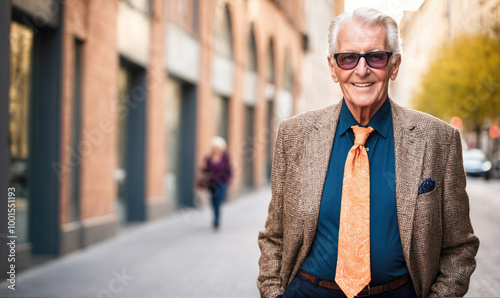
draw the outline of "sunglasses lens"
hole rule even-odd
[[[382,68],[386,66],[388,61],[388,56],[386,52],[374,52],[366,54],[366,58],[367,62],[370,67],[375,68]]]
[[[361,56],[365,57],[367,63],[369,67],[377,69],[382,68],[386,66],[389,58],[392,53],[388,52],[380,51],[375,52],[370,52],[366,54],[348,53],[339,53],[334,55],[337,61],[338,66],[343,69],[348,70],[352,69],[356,67]]]
[[[343,53],[339,55],[338,54],[337,60],[338,66],[343,69],[350,69],[354,68],[357,64],[360,57],[359,55],[350,53]]]

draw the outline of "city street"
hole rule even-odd
[[[210,227],[211,215],[210,210],[182,210],[170,217],[159,221],[127,228],[117,238],[20,273],[17,277],[15,292],[7,289],[6,282],[0,283],[0,297],[208,297],[227,298],[242,297],[258,297],[256,286],[259,251],[257,244],[257,231],[264,226],[271,191],[267,188],[244,196],[237,200],[224,206],[222,228],[218,233]],[[500,244],[500,218],[497,213],[500,208],[500,180],[485,181],[478,178],[470,178],[468,186],[471,204],[472,221],[481,244],[478,256],[478,267],[473,275],[468,297],[500,297],[500,254],[498,248]]]
[[[477,257],[478,265],[474,274],[472,275],[470,287],[467,297],[500,297],[500,251],[498,248],[500,245],[500,218],[499,214],[500,208],[500,182],[498,179],[486,181],[481,178],[469,177],[467,187],[470,199],[471,211],[471,218],[475,233],[480,238],[480,245]]]
[[[258,235],[265,225],[272,191],[269,182],[274,166],[287,171],[285,197],[296,203],[284,217],[285,227],[303,235],[283,244],[283,251],[306,248],[297,254],[306,257],[314,231],[307,214],[315,210],[309,195],[323,191],[317,184],[330,156],[346,158],[352,130],[331,153],[327,152],[337,131],[344,118],[355,124],[370,124],[377,131],[365,145],[370,158],[362,163],[365,180],[368,165],[383,175],[371,175],[372,201],[371,210],[344,197],[343,204],[355,206],[354,216],[344,209],[343,216],[356,219],[340,223],[356,235],[326,236],[336,243],[345,236],[351,253],[363,255],[349,236],[371,246],[372,294],[380,276],[378,260],[400,273],[386,272],[394,277],[402,274],[388,256],[405,261],[393,251],[401,228],[406,257],[412,246],[407,266],[434,277],[440,253],[442,269],[448,266],[452,275],[461,277],[465,262],[447,261],[451,242],[461,244],[466,237],[447,237],[461,233],[467,205],[457,199],[453,205],[434,198],[445,190],[443,179],[459,181],[454,171],[445,173],[447,160],[462,144],[464,170],[489,178],[468,177],[471,222],[480,241],[477,263],[466,297],[500,297],[500,50],[500,0],[245,0],[0,0],[0,173],[0,190],[4,191],[0,211],[0,298],[50,297],[99,298],[247,298],[260,296],[257,286],[260,253]],[[229,182],[228,199],[222,206],[220,229],[213,228],[214,216],[208,196],[194,190],[214,182]],[[395,185],[405,193],[414,193],[415,205],[403,197],[398,200],[399,218],[385,206]],[[333,183],[326,182],[340,201],[343,161],[334,160]],[[365,237],[369,222],[360,215],[372,213],[370,238]],[[454,220],[439,218],[444,209],[453,211]],[[335,273],[335,265],[325,261],[328,272]],[[328,256],[322,252],[312,266]],[[292,256],[299,268],[303,259]],[[413,274],[413,280],[420,285],[419,274]],[[358,163],[346,167],[358,171]],[[446,223],[445,235],[438,224]],[[388,219],[379,225],[376,218]],[[414,180],[414,185],[399,182]],[[361,189],[365,183],[354,182]]]

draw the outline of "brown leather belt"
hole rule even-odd
[[[407,274],[396,279],[392,281],[381,285],[376,286],[372,286],[368,285],[355,297],[363,297],[378,294],[384,293],[390,290],[394,290],[405,284],[405,283],[409,281],[409,275]],[[322,280],[318,280],[317,283],[319,286],[324,287],[330,289],[337,290],[341,291],[341,289],[336,282],[332,281]],[[316,283],[316,277],[310,274],[306,273],[302,271],[299,271],[300,274],[311,282]]]

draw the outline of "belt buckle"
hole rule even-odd
[[[370,292],[370,284],[368,284],[367,287],[364,288],[363,289],[360,293],[364,291],[365,289],[366,288],[367,290],[367,294],[361,294],[361,296],[358,292],[358,295],[354,296],[356,298],[363,297],[367,297],[371,295]]]

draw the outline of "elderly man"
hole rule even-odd
[[[469,206],[459,132],[447,124],[429,115],[401,107],[388,98],[388,83],[396,78],[401,62],[401,46],[397,24],[392,18],[374,9],[363,8],[338,16],[330,25],[328,62],[333,80],[339,83],[344,96],[342,101],[332,106],[295,116],[281,123],[276,142],[272,176],[272,197],[265,229],[258,234],[261,251],[258,285],[262,297],[390,297],[462,297],[467,291],[470,277],[476,266],[475,257],[479,243],[473,232],[469,216]]]

